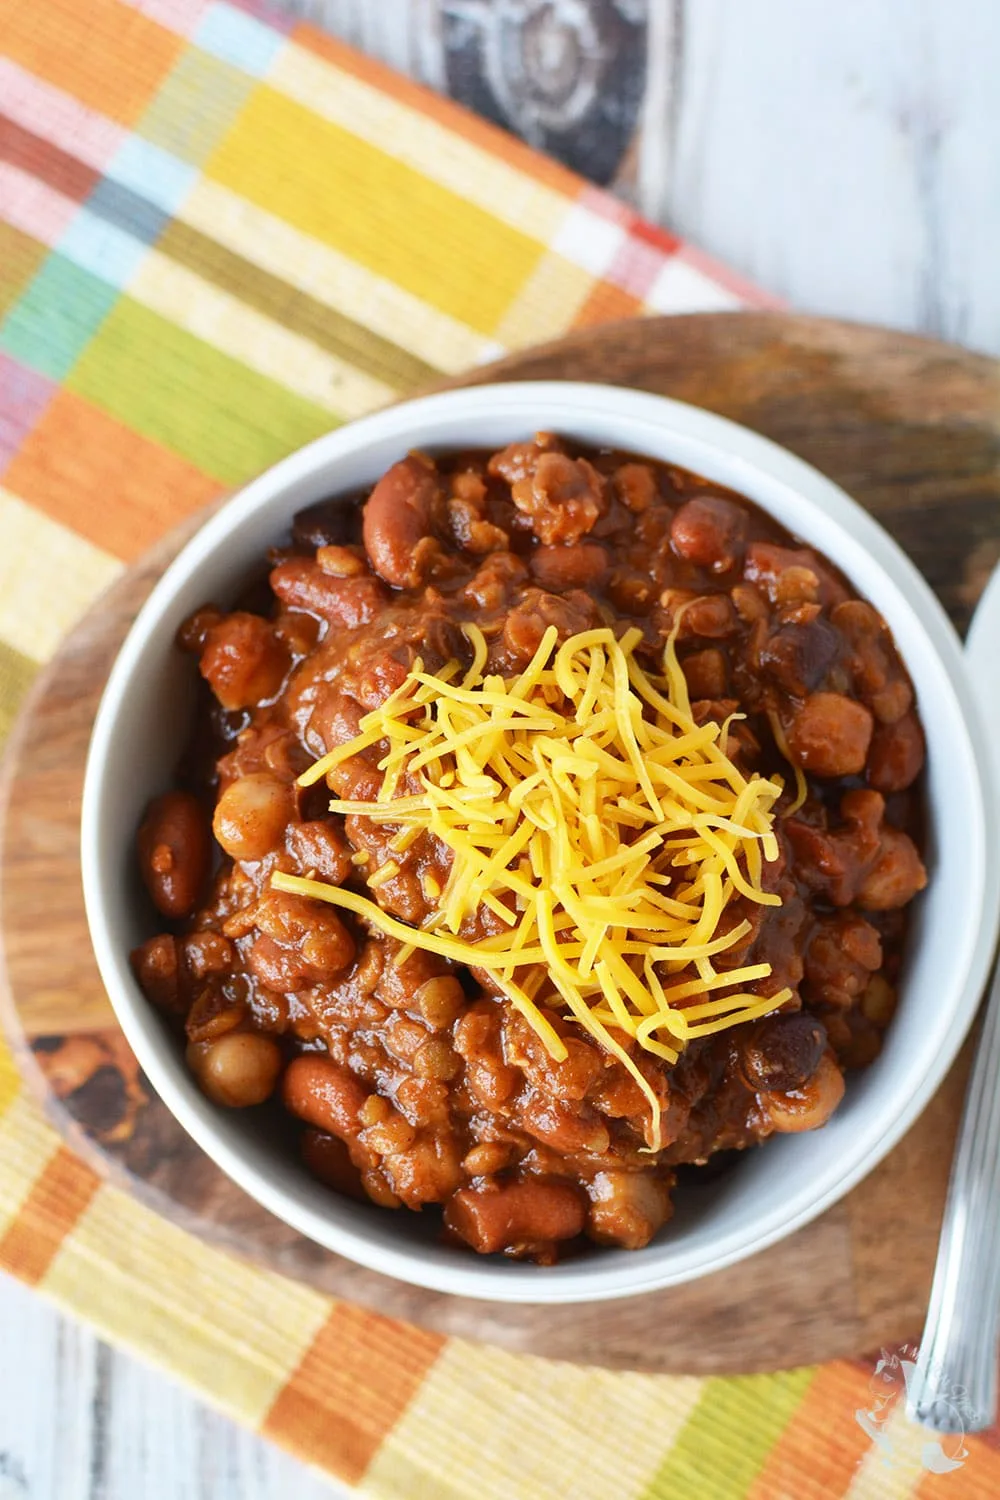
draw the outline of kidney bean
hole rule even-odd
[[[596,542],[579,542],[574,545],[540,545],[529,556],[531,573],[544,589],[557,593],[569,588],[583,588],[596,583],[606,575],[609,565],[606,549]]]
[[[914,713],[905,714],[894,723],[876,725],[868,755],[867,778],[870,784],[883,794],[901,791],[912,785],[923,767],[925,755],[925,746],[923,733]]]
[[[190,915],[204,895],[211,867],[211,844],[206,813],[197,798],[187,792],[173,791],[156,798],[150,805],[138,834],[138,853],[143,880],[156,907],[164,915],[175,920]]]
[[[459,1188],[445,1207],[445,1224],[479,1253],[489,1254],[535,1242],[568,1240],[581,1233],[586,1221],[585,1203],[579,1190],[567,1183],[528,1178],[511,1183]]]
[[[363,517],[363,535],[365,548],[375,572],[388,583],[399,588],[415,587],[421,580],[421,571],[415,554],[421,541],[431,535],[434,508],[441,498],[440,478],[432,462],[421,455],[412,454],[392,466],[376,484],[364,506]]]
[[[364,1202],[368,1200],[362,1181],[362,1174],[351,1158],[347,1145],[338,1137],[317,1129],[309,1129],[303,1133],[300,1146],[304,1162],[311,1173],[327,1185],[353,1199]]]
[[[295,557],[280,563],[270,574],[270,585],[275,595],[291,608],[306,611],[336,626],[353,629],[374,619],[386,603],[387,595],[379,581],[369,576],[340,577],[329,574],[313,559]]]
[[[295,1115],[319,1129],[349,1140],[362,1130],[359,1114],[369,1097],[369,1092],[355,1075],[335,1064],[330,1058],[319,1053],[306,1053],[293,1060],[286,1069],[282,1083],[283,1102]]]

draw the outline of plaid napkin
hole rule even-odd
[[[178,520],[312,437],[429,381],[510,349],[613,317],[766,304],[766,300],[689,247],[516,141],[301,24],[212,0],[0,0],[0,734],[6,730],[32,677],[85,606],[138,554]],[[898,1400],[872,1441],[855,1416],[873,1407],[870,1367],[844,1362],[772,1375],[706,1380],[603,1372],[506,1354],[400,1325],[224,1256],[102,1183],[62,1145],[22,1090],[10,1055],[0,1047],[0,1264],[294,1452],[372,1496],[494,1500],[826,1500],[838,1496],[969,1500],[1000,1495],[1000,1451],[977,1438],[955,1472],[933,1476]]]

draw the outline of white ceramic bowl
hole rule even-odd
[[[635,1294],[705,1275],[761,1250],[821,1213],[870,1171],[914,1121],[945,1075],[974,1015],[992,952],[1000,893],[997,844],[984,830],[996,826],[984,741],[958,640],[925,582],[885,532],[835,485],[778,446],[704,410],[627,389],[556,383],[483,386],[404,403],[322,437],[255,480],[211,519],[171,566],[138,616],[111,674],[94,729],[83,803],[82,862],[88,919],[99,966],[124,1033],[155,1089],[190,1135],[239,1185],[273,1213],[325,1247],[384,1273],[437,1290],[509,1302],[571,1302]],[[438,1244],[430,1216],[389,1212],[347,1201],[314,1182],[282,1142],[270,1140],[257,1115],[217,1109],[200,1093],[184,1064],[179,1045],[140,991],[129,967],[128,951],[151,933],[149,911],[134,868],[134,836],[148,798],[167,787],[187,730],[193,669],[172,646],[178,624],[204,601],[230,602],[301,507],[372,482],[408,449],[495,448],[538,429],[678,463],[746,495],[834,561],[886,618],[915,683],[928,741],[929,889],[916,902],[901,1003],[877,1063],[851,1079],[845,1101],[828,1126],[813,1134],[773,1139],[716,1182],[697,1189],[653,1244],[637,1253],[596,1249],[550,1269],[489,1259]]]

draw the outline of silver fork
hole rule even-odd
[[[950,1180],[929,1307],[916,1366],[907,1385],[907,1410],[911,1419],[940,1432],[978,1431],[993,1425],[997,1415],[998,1345],[1000,1338],[1000,968],[992,980],[967,1093]],[[970,666],[994,751],[995,767],[1000,757],[1000,569],[994,574],[977,611],[967,644]]]

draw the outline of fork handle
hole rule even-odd
[[[918,1358],[908,1389],[907,1409],[911,1419],[940,1432],[981,1431],[995,1423],[997,1408],[998,1336],[1000,1332],[1000,968],[992,979],[967,1093],[949,1186],[929,1306]]]

